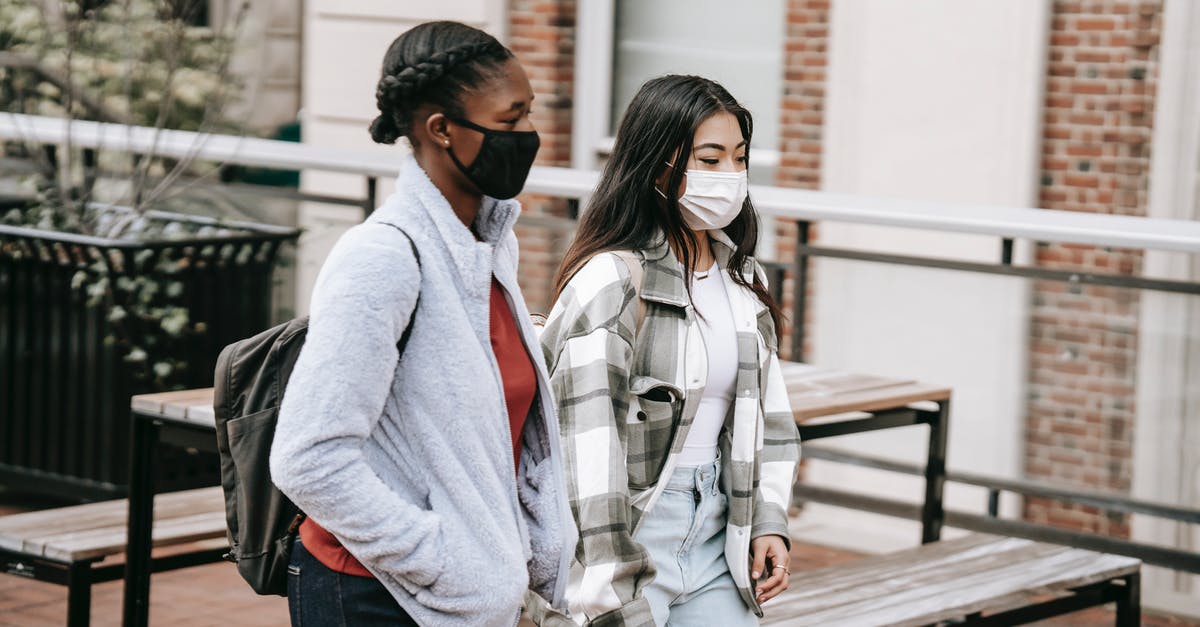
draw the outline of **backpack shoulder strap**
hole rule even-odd
[[[641,297],[642,286],[644,270],[640,256],[632,250],[622,250],[620,251],[613,251],[624,263],[628,269],[638,302],[635,332],[639,331],[646,314],[646,303]]]
[[[417,308],[420,304],[420,292],[418,291],[416,303],[414,305],[413,311],[400,339],[397,344],[401,356],[402,356],[410,338]],[[402,234],[408,242],[410,246],[419,269],[420,267],[420,256],[413,240],[405,230],[399,226],[393,223],[380,221],[380,223],[394,228]],[[419,291],[419,279],[418,281],[418,289]]]

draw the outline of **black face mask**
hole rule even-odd
[[[486,195],[501,200],[513,198],[523,187],[540,146],[539,134],[535,131],[504,131],[485,128],[464,119],[448,118],[456,124],[480,132],[484,137],[479,152],[471,164],[467,166],[460,162],[452,149],[447,148],[451,158],[460,171]]]

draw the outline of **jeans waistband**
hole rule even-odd
[[[683,490],[693,489],[700,492],[714,492],[719,490],[718,480],[720,472],[720,458],[716,460],[697,466],[678,466],[673,472],[666,485],[666,489]]]

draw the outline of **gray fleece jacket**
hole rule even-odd
[[[485,199],[476,223],[481,242],[465,227],[411,155],[398,178],[397,190],[366,222],[350,229],[336,244],[319,274],[312,298],[308,334],[283,398],[270,461],[273,482],[300,508],[331,533],[386,586],[404,610],[422,625],[514,626],[527,588],[562,608],[570,555],[578,538],[567,500],[558,429],[546,368],[517,281],[517,243],[512,228],[520,211],[518,202]],[[515,474],[510,429],[499,369],[489,341],[489,300],[492,275],[501,284],[537,373],[539,393],[524,428],[519,469]],[[411,317],[413,327],[403,356],[396,347]],[[419,264],[403,234],[387,224],[399,225],[412,239],[419,253]]]

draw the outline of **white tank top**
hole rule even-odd
[[[708,272],[696,272],[692,284],[692,303],[699,314],[698,321],[708,357],[708,376],[698,410],[686,438],[678,463],[682,466],[697,466],[714,461],[717,457],[718,437],[735,396],[738,361],[736,329],[729,300],[720,268],[715,263]]]

